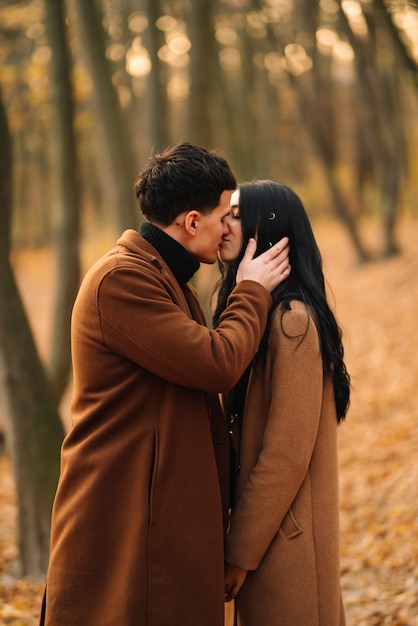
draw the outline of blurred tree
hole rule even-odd
[[[234,72],[234,85],[231,87],[231,80],[222,63],[222,55],[225,51],[222,39],[221,32],[224,27],[225,18],[221,21],[217,15],[219,23],[215,25],[215,35],[219,43],[214,50],[214,69],[215,75],[214,80],[216,87],[214,94],[215,103],[220,113],[220,125],[224,133],[223,142],[225,148],[238,179],[245,178],[245,154],[243,151],[243,133],[239,123],[239,106],[241,100],[237,92],[238,90],[236,86],[238,72]],[[235,28],[234,34],[229,36],[235,40],[238,36]],[[228,26],[226,26],[227,32],[229,34]]]
[[[257,18],[257,11],[252,11],[245,15],[241,36],[242,66],[242,93],[246,95],[242,99],[243,117],[241,127],[245,141],[243,148],[243,158],[245,170],[245,178],[250,179],[258,176],[267,177],[266,169],[267,165],[263,157],[266,145],[261,141],[263,122],[266,116],[266,112],[273,103],[263,102],[262,94],[265,92],[264,75],[263,69],[256,66],[255,61],[257,51],[256,40],[250,34],[249,29],[253,28],[257,33],[257,28],[264,28]],[[253,9],[257,7],[257,2],[251,0],[249,9]]]
[[[190,140],[208,148],[213,148],[213,120],[218,113],[214,106],[214,63],[215,59],[214,50],[213,7],[211,0],[194,0],[190,5],[188,25],[191,45],[190,64],[189,126],[189,134]]]
[[[408,87],[416,77],[416,54],[411,37],[417,2],[379,0],[345,2],[240,0],[153,2],[149,0],[102,0],[90,3],[68,0],[68,20],[76,62],[78,49],[86,48],[87,74],[76,64],[77,123],[84,196],[91,204],[107,203],[110,212],[119,213],[132,202],[132,216],[119,221],[131,226],[137,212],[131,190],[136,168],[132,156],[125,161],[123,144],[131,147],[123,128],[127,124],[138,161],[143,161],[152,147],[186,138],[221,149],[229,158],[240,179],[261,176],[279,177],[307,188],[321,208],[331,206],[349,230],[360,259],[369,257],[360,233],[359,218],[381,211],[388,229],[384,254],[397,250],[390,225],[396,217],[393,207],[399,206],[399,183],[406,171],[406,161],[417,157],[411,133],[402,139],[401,129],[407,114],[412,122],[416,104]],[[1,80],[11,86],[10,73],[15,73],[13,94],[5,90],[7,104],[23,100],[20,130],[14,121],[15,138],[21,132],[22,155],[29,154],[27,174],[50,165],[41,161],[42,151],[36,147],[49,132],[49,120],[45,112],[45,61],[47,48],[42,32],[44,2],[9,2],[0,11],[0,24],[5,35],[0,46],[6,69]],[[32,215],[39,232],[50,234],[48,202],[38,203],[35,198],[48,198],[48,189],[41,186],[43,175],[31,185],[31,201],[18,213],[20,223],[27,226]],[[383,138],[380,120],[367,125],[367,116],[377,111],[379,119],[389,116],[389,106],[396,131],[385,129],[385,169],[392,168],[383,186],[374,155],[380,150],[376,132]],[[104,159],[97,171],[103,180],[102,193],[92,193],[96,177],[91,174],[91,138],[102,135],[96,157]],[[408,175],[405,195],[414,196],[413,176]],[[16,86],[20,79],[27,92],[20,95]],[[322,184],[308,187],[311,175]],[[363,83],[361,72],[373,75]],[[186,112],[190,111],[188,130],[185,124]],[[398,194],[397,202],[384,200]],[[366,68],[362,60],[367,50],[368,55]],[[361,20],[367,26],[360,33]]]
[[[228,144],[233,157],[234,167],[239,179],[250,179],[258,176],[267,177],[268,166],[264,157],[265,153],[265,147],[262,137],[264,123],[270,103],[264,101],[264,74],[254,62],[258,47],[256,41],[249,33],[249,17],[254,19],[254,14],[248,14],[249,10],[257,5],[257,1],[251,0],[244,10],[240,8],[232,12],[229,19],[231,23],[230,29],[226,27],[225,18],[219,28],[221,34],[227,28],[226,36],[227,41],[233,37],[232,29],[236,36],[236,43],[239,53],[239,72],[235,72],[234,81],[229,81],[224,72],[219,81],[221,90],[224,94],[223,101],[224,112],[230,136]],[[228,49],[226,57],[231,56],[231,49]]]
[[[383,0],[373,0],[373,4],[375,8],[381,15],[388,33],[391,37],[402,61],[406,69],[411,77],[416,90],[418,90],[418,64],[405,43],[404,37],[394,22],[388,7],[385,4]],[[418,5],[416,2],[411,2],[411,6],[417,9]],[[392,10],[394,11],[396,7],[392,6]]]
[[[335,83],[332,79],[331,68],[327,58],[318,54],[316,34],[319,27],[319,0],[296,0],[296,8],[300,20],[299,29],[306,35],[303,40],[304,46],[285,43],[283,53],[287,60],[289,76],[292,85],[298,94],[301,111],[301,118],[322,163],[332,201],[332,208],[347,229],[357,253],[359,260],[364,261],[368,259],[369,255],[361,239],[358,225],[352,213],[341,182],[338,175],[338,147],[337,142],[335,100]],[[298,24],[296,19],[296,29]]]
[[[106,40],[99,8],[95,2],[86,2],[82,0],[72,0],[78,33],[77,41],[82,51],[85,62],[93,84],[91,96],[94,110],[94,122],[93,131],[98,144],[97,159],[104,200],[112,222],[118,232],[138,224],[139,216],[133,192],[133,185],[136,175],[136,163],[125,118],[122,113],[115,88],[112,83],[111,69],[105,54]]]
[[[149,129],[151,145],[158,149],[169,143],[168,112],[166,82],[162,65],[159,58],[158,53],[164,42],[164,37],[162,32],[156,25],[158,19],[162,14],[161,4],[160,0],[146,0],[146,11],[149,23],[148,34],[148,48],[151,64],[151,68],[148,80],[148,95]]]
[[[338,139],[342,133],[342,128],[347,121],[342,117],[341,106],[338,96],[338,90],[344,89],[344,83],[337,85],[333,71],[332,57],[321,55],[318,51],[316,33],[320,26],[319,17],[319,4],[317,1],[315,12],[316,17],[315,28],[310,32],[314,43],[312,52],[313,56],[312,72],[314,85],[314,93],[310,103],[314,110],[313,119],[310,120],[314,127],[313,135],[317,134],[317,145],[322,151],[323,160],[335,211],[338,216],[347,229],[360,261],[370,260],[370,254],[362,240],[358,215],[354,208],[358,200],[351,191],[348,195],[344,188],[344,182],[338,172],[342,169],[341,158],[341,145]],[[306,8],[310,5],[308,0],[303,0]],[[309,19],[308,13],[304,16]],[[345,96],[348,97],[348,89]],[[314,98],[318,97],[317,103]]]
[[[383,244],[379,254],[384,258],[398,252],[394,231],[397,216],[399,212],[401,187],[406,161],[406,151],[402,123],[402,108],[401,97],[402,89],[397,76],[393,53],[390,46],[390,41],[385,40],[387,20],[380,7],[373,3],[369,8],[365,8],[364,15],[367,28],[367,36],[357,36],[345,12],[341,8],[339,14],[341,23],[355,54],[354,58],[357,78],[356,87],[357,101],[356,112],[360,130],[364,138],[361,145],[368,153],[379,194],[379,213],[383,226]],[[358,170],[363,166],[361,161],[358,165]]]
[[[0,76],[4,102],[7,108],[13,133],[15,157],[15,168],[14,211],[12,229],[14,240],[19,245],[42,245],[49,240],[50,231],[49,214],[49,165],[46,152],[44,148],[48,133],[48,128],[44,115],[44,98],[46,92],[43,69],[47,54],[47,47],[43,45],[43,26],[40,22],[43,7],[32,3],[0,3],[0,47],[1,69]],[[42,54],[37,54],[38,48]]]
[[[0,98],[0,141],[2,148],[0,152],[0,221],[2,225],[0,232],[0,300],[8,306],[0,306],[0,392],[5,421],[7,449],[11,457],[14,471],[18,509],[18,546],[22,574],[40,577],[45,574],[48,561],[50,522],[51,509],[59,472],[59,451],[63,436],[63,429],[59,417],[54,394],[51,388],[44,368],[39,357],[15,280],[9,257],[11,248],[10,231],[12,208],[12,145],[4,105]]]
[[[269,158],[269,149],[274,143],[275,130],[277,122],[277,100],[265,73],[260,65],[259,42],[264,35],[265,27],[257,18],[258,11],[254,10],[258,5],[257,0],[250,0],[239,5],[226,3],[226,8],[220,3],[212,9],[212,21],[215,25],[215,34],[218,44],[213,56],[213,73],[215,77],[212,88],[213,113],[211,117],[216,145],[220,144],[228,155],[238,179],[243,180],[258,177],[268,177],[274,167]],[[260,23],[262,27],[263,34],[260,33]]]
[[[382,219],[384,236],[379,256],[387,256],[397,252],[394,231],[400,205],[401,182],[405,171],[406,149],[402,128],[403,120],[402,108],[403,82],[396,70],[397,66],[387,33],[387,13],[372,3],[339,3],[332,9],[317,0],[296,0],[286,8],[267,13],[265,3],[260,0],[253,0],[267,28],[268,37],[263,40],[264,56],[278,54],[287,74],[288,84],[281,80],[279,91],[282,95],[289,85],[297,95],[300,112],[299,119],[310,139],[325,176],[330,194],[333,210],[346,227],[361,262],[375,258],[362,239],[360,219],[365,213],[370,215],[370,189],[372,184],[379,192],[379,202],[374,205]],[[338,54],[343,59],[350,59],[350,76],[344,68],[344,62],[338,62]],[[348,192],[349,177],[355,179],[356,175],[360,185],[351,184]],[[359,144],[355,144],[350,128],[358,133]],[[321,44],[321,39],[327,42],[327,46]]]
[[[52,351],[49,366],[49,374],[57,399],[60,399],[67,385],[71,366],[70,335],[70,321],[72,308],[78,288],[80,276],[79,249],[79,195],[75,138],[73,130],[74,111],[70,79],[71,69],[71,58],[68,50],[62,0],[45,0],[47,38],[52,51],[51,62],[51,141],[52,147],[51,167],[56,189],[54,198],[55,212],[55,226],[53,238],[56,249],[56,290],[51,347]]]

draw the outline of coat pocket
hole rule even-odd
[[[280,532],[286,539],[291,540],[299,535],[303,532],[296,519],[291,508],[290,508],[286,514],[284,518],[280,528]]]

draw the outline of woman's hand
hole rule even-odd
[[[238,593],[245,581],[247,575],[247,571],[235,566],[225,563],[225,603],[235,599]]]

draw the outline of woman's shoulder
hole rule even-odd
[[[304,302],[297,300],[291,300],[287,306],[279,304],[274,314],[272,328],[289,338],[299,338],[313,331],[316,335],[316,328],[312,312],[309,306]]]

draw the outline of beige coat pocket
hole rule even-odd
[[[290,508],[284,518],[280,528],[280,532],[285,538],[289,540],[295,538],[303,532],[301,528],[297,522],[295,518],[291,508]]]

